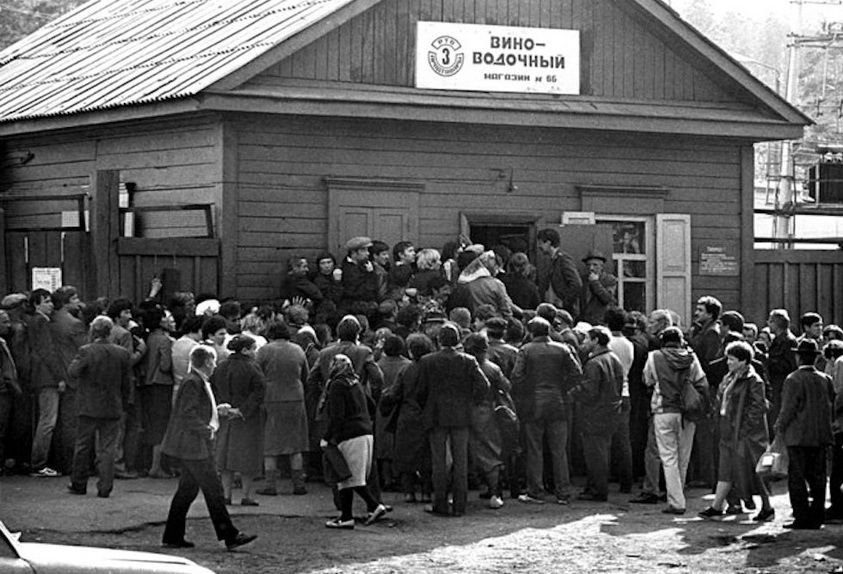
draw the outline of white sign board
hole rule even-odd
[[[433,22],[417,22],[416,88],[472,91],[580,94],[580,32],[575,30],[479,25]]]
[[[40,288],[44,289],[52,293],[62,285],[62,272],[61,268],[32,267],[32,289],[34,290]]]

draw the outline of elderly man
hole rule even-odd
[[[553,341],[549,338],[550,324],[542,317],[534,317],[527,325],[532,340],[520,348],[512,374],[513,397],[522,423],[526,448],[527,492],[518,497],[524,503],[540,504],[544,502],[543,469],[545,439],[548,443],[553,470],[554,489],[557,503],[568,504],[570,497],[570,480],[567,454],[568,422],[570,418],[570,403],[566,396],[569,390],[579,383],[582,373],[580,366],[571,349],[563,343]]]
[[[588,273],[582,279],[583,286],[581,300],[581,310],[580,321],[584,321],[593,325],[604,324],[606,311],[611,306],[617,304],[617,277],[605,270],[606,258],[600,251],[592,250],[583,259]]]
[[[781,407],[775,426],[775,435],[783,437],[789,457],[788,478],[788,489],[794,520],[783,527],[795,529],[818,529],[823,525],[826,484],[826,458],[828,445],[832,444],[832,405],[835,397],[830,376],[816,370],[813,364],[820,351],[815,340],[803,338],[796,350],[798,368],[786,378],[782,386]]]
[[[474,357],[455,350],[460,341],[459,329],[451,323],[445,323],[438,333],[439,351],[425,356],[419,361],[418,382],[418,403],[422,409],[425,426],[428,430],[432,461],[433,505],[428,509],[432,514],[442,516],[462,516],[467,510],[468,445],[472,416],[472,407],[481,403],[489,392],[489,382]],[[448,465],[448,450],[452,460],[452,473],[449,481]],[[449,504],[448,488],[450,481],[453,498],[452,509]]]
[[[74,451],[71,479],[68,489],[71,494],[86,494],[91,450],[96,446],[96,462],[99,478],[97,485],[97,496],[103,498],[109,497],[113,487],[115,469],[114,464],[120,432],[120,422],[131,396],[131,359],[129,351],[109,340],[114,325],[110,317],[98,316],[93,321],[90,328],[91,343],[82,346],[68,368],[69,375],[78,381],[77,391],[78,429]]]
[[[181,549],[195,547],[193,543],[185,539],[186,517],[190,507],[201,489],[218,539],[223,540],[230,551],[255,540],[258,536],[244,534],[234,526],[225,505],[223,487],[214,462],[214,439],[220,423],[210,378],[216,367],[216,355],[212,348],[200,344],[190,352],[190,371],[183,381],[175,400],[175,404],[162,445],[162,452],[179,460],[181,473],[177,490],[172,500],[162,540],[164,547]]]

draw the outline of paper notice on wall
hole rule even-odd
[[[62,272],[61,268],[49,267],[34,267],[32,270],[32,289],[44,289],[52,293],[62,285]]]

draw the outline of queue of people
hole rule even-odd
[[[422,503],[433,516],[464,515],[471,484],[477,484],[491,509],[503,509],[506,497],[524,504],[606,502],[612,479],[630,496],[636,477],[644,480],[632,503],[664,504],[665,514],[684,514],[688,509],[685,486],[709,487],[716,497],[699,515],[708,519],[755,509],[754,494],[762,503],[754,521],[773,520],[770,482],[754,470],[775,436],[790,457],[788,485],[796,528],[820,528],[825,521],[843,518],[843,417],[837,416],[843,393],[843,331],[814,313],[803,314],[798,338],[791,330],[788,311],[774,309],[762,329],[708,295],[697,301],[692,326],[685,330],[673,311],[629,312],[617,308],[616,284],[603,253],[589,252],[583,277],[553,228],[538,233],[538,245],[549,264],[537,271],[525,253],[455,241],[439,251],[401,242],[393,247],[361,236],[350,239],[340,265],[328,252],[317,257],[312,274],[306,257],[291,257],[277,300],[242,308],[239,301],[179,292],[169,301],[160,301],[161,284],[153,282],[148,299],[136,305],[127,299],[82,303],[74,287],[9,294],[0,301],[0,459],[3,473],[25,472],[38,479],[70,475],[69,493],[86,495],[89,474],[98,474],[97,495],[110,497],[115,479],[180,477],[162,542],[169,547],[186,548],[184,516],[200,490],[204,493],[219,539],[232,549],[255,540],[233,526],[226,505],[254,506],[281,491],[281,461],[289,468],[292,494],[307,495],[307,479],[331,483],[339,516],[325,524],[332,529],[354,529],[354,493],[366,504],[366,524],[380,520],[393,509],[382,501],[383,490],[400,490],[407,504]],[[827,446],[833,445],[830,508],[825,508]],[[587,476],[582,492],[573,493],[572,472]]]

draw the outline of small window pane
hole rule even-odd
[[[623,283],[623,308],[628,311],[634,311],[632,310],[646,312],[646,283],[641,283],[636,282],[632,283]]]
[[[644,278],[646,273],[646,263],[643,261],[622,261],[623,269],[623,276],[627,278]]]
[[[638,222],[630,221],[615,221],[610,222],[613,228],[613,241],[614,253],[630,253],[641,254],[645,253],[645,223],[642,221]]]

